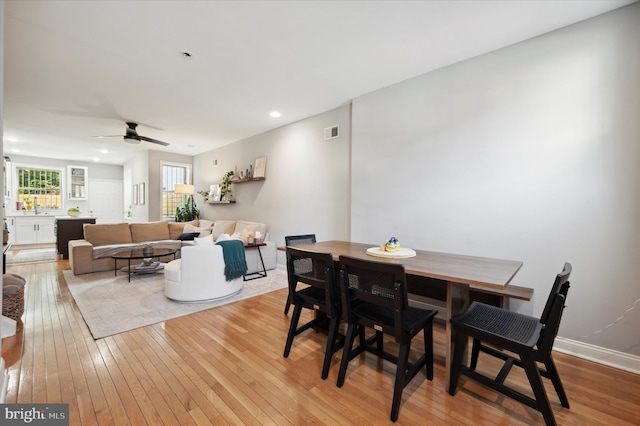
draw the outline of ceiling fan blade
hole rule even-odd
[[[143,136],[139,136],[139,140],[143,140],[148,142],[153,143],[164,146],[169,146],[170,144],[166,142],[161,141]]]

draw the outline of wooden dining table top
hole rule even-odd
[[[401,264],[405,266],[405,272],[409,274],[469,285],[481,288],[502,288],[508,284],[523,265],[521,261],[509,260],[445,253],[421,250],[415,250],[417,256],[409,258],[385,258],[368,255],[365,250],[375,245],[346,241],[332,240],[306,244],[295,245],[296,249],[318,252],[331,253],[336,262],[340,255],[344,255],[367,260]]]

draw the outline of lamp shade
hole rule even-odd
[[[174,189],[174,193],[176,194],[180,194],[193,195],[194,193],[194,185],[184,184],[175,184]]]

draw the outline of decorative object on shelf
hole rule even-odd
[[[197,191],[197,193],[203,197],[203,201],[206,203],[207,202],[209,198],[210,190],[205,191],[203,190],[201,191]]]
[[[199,218],[199,211],[196,207],[195,203],[193,199],[194,191],[194,186],[187,184],[176,184],[174,187],[174,194],[188,195],[187,199],[184,206],[178,206],[176,209],[176,213],[175,218],[176,222],[185,222],[197,219]]]
[[[145,203],[145,183],[143,182],[138,185],[139,187],[139,194],[138,196],[140,205],[144,205]]]
[[[67,210],[67,214],[72,217],[78,217],[81,213],[79,207],[72,207]]]
[[[226,173],[223,178],[221,186],[221,192],[222,200],[228,201],[232,201],[232,193],[231,186],[232,182],[231,179],[236,173],[232,170]]]
[[[262,156],[256,158],[254,163],[253,172],[250,171],[252,180],[253,179],[263,179],[265,178],[266,170],[266,156]]]
[[[213,184],[215,185],[210,185],[209,193],[208,197],[209,201],[218,202],[220,201],[221,195],[221,186],[218,184]]]

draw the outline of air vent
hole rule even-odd
[[[328,140],[338,138],[339,136],[339,126],[337,125],[333,125],[335,126],[328,127],[324,129],[324,140]]]

